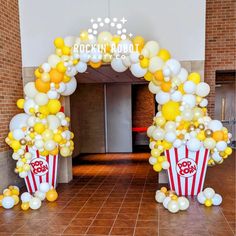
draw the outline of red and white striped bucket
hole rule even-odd
[[[202,147],[199,151],[195,152],[189,151],[186,146],[182,145],[181,147],[177,148],[172,148],[166,151],[165,154],[170,164],[170,168],[168,170],[168,174],[170,186],[171,190],[175,191],[177,195],[182,196],[193,196],[198,194],[202,190],[204,183],[207,167],[208,158],[209,154],[209,150]]]
[[[25,181],[28,192],[33,193],[39,189],[39,187],[40,183],[45,182],[49,183],[49,184],[55,188],[56,188],[57,173],[58,163],[58,155],[49,155],[45,157],[40,155],[38,150],[34,150],[33,148],[28,148],[27,146],[27,151],[29,151],[32,155],[33,156],[30,163],[31,170],[28,173],[27,177],[23,179],[25,179]]]

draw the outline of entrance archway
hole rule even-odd
[[[231,151],[227,146],[230,136],[227,131],[219,121],[212,121],[207,114],[207,101],[206,97],[210,91],[209,85],[201,81],[200,75],[195,72],[189,74],[181,65],[179,61],[172,58],[168,50],[161,48],[156,41],[145,41],[143,37],[139,36],[131,38],[124,34],[118,36],[106,31],[99,33],[97,37],[87,31],[81,32],[79,37],[56,38],[54,42],[55,48],[55,53],[50,55],[47,61],[39,66],[35,71],[35,81],[27,83],[24,87],[25,98],[17,100],[17,106],[24,111],[13,117],[10,123],[10,131],[6,140],[14,152],[12,156],[17,162],[15,171],[22,178],[27,178],[28,173],[32,170],[31,160],[35,157],[47,157],[60,155],[64,157],[70,157],[74,148],[74,144],[72,140],[74,135],[69,129],[70,118],[65,116],[59,97],[72,95],[78,85],[74,76],[78,73],[85,73],[88,66],[96,69],[106,64],[111,65],[112,69],[118,72],[123,72],[129,69],[135,77],[147,80],[150,92],[156,95],[156,100],[159,105],[157,114],[153,120],[153,124],[148,128],[147,133],[150,139],[151,156],[149,160],[155,171],[159,172],[163,169],[169,169],[170,163],[163,154],[173,146],[177,148],[183,145],[187,145],[190,151],[198,151],[202,146],[213,151],[214,155],[210,158],[209,163],[221,162]],[[214,131],[220,131],[213,135]]]

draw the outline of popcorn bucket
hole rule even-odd
[[[38,150],[34,150],[33,148],[29,148],[27,147],[26,151],[29,151],[32,155],[33,156],[30,163],[31,170],[28,173],[27,177],[25,178],[25,182],[28,192],[33,193],[39,189],[39,187],[40,183],[45,182],[49,183],[49,184],[55,188],[56,188],[57,171],[58,165],[58,155],[49,155],[45,157],[40,155]]]
[[[182,145],[181,147],[177,148],[171,148],[170,150],[166,150],[165,154],[169,163],[170,163],[170,167],[168,170],[168,176],[171,190],[175,191],[177,195],[182,196],[193,196],[198,194],[202,190],[204,183],[207,167],[208,158],[209,154],[209,150],[202,147],[198,152],[193,152],[188,150],[187,146]]]

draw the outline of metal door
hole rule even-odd
[[[131,100],[131,84],[105,84],[104,87],[105,97],[105,122],[106,144],[106,152],[110,153],[119,152],[132,152],[132,116],[131,111],[132,113]]]

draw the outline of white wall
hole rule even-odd
[[[126,24],[126,29],[135,35],[141,35],[148,40],[156,40],[160,43],[162,47],[169,49],[174,57],[180,60],[204,60],[205,42],[205,0],[123,0],[29,0],[19,0],[21,33],[23,65],[25,67],[36,66],[45,61],[47,57],[53,50],[53,39],[58,36],[77,35],[80,31],[89,27],[91,18],[103,17],[108,16],[121,18],[124,16],[128,21]]]

